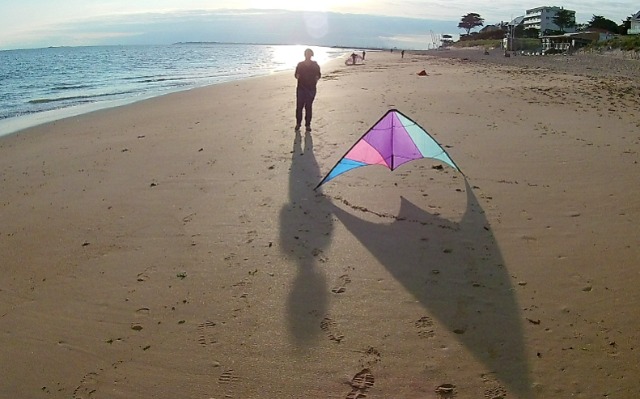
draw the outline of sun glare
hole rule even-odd
[[[272,55],[274,64],[279,65],[278,70],[285,70],[294,68],[298,62],[304,60],[304,52],[306,48],[310,48],[314,51],[314,55],[312,59],[316,61],[321,65],[330,59],[330,55],[325,48],[301,45],[293,46],[284,45],[282,46],[273,46],[273,55]]]

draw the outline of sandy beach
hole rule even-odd
[[[313,132],[294,133],[295,80],[291,72],[186,91],[42,125],[0,139],[0,398],[9,398],[527,398],[632,398],[639,392],[640,292],[640,195],[640,77],[637,60],[615,62],[597,55],[503,58],[472,50],[437,54],[367,52],[365,65],[345,66],[340,59],[324,66],[314,110]],[[341,176],[314,192],[315,185],[362,134],[390,108],[396,108],[415,120],[443,145],[465,175],[429,159],[408,163],[392,173],[381,167],[363,167]]]

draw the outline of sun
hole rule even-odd
[[[304,59],[303,55],[306,48],[310,48],[314,51],[314,55],[313,59],[322,65],[332,58],[327,48],[315,46],[295,45],[279,45],[272,47],[272,62],[277,66],[276,70],[286,70],[295,68],[296,64]]]

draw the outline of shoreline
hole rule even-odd
[[[202,83],[199,85],[182,88],[161,88],[153,92],[147,92],[141,95],[133,95],[128,97],[115,100],[101,101],[97,101],[86,104],[80,104],[52,110],[31,113],[0,120],[0,137],[16,133],[29,128],[63,119],[106,109],[123,106],[157,97],[179,92],[202,88],[208,86],[235,82],[243,80],[269,76],[273,74],[282,73],[293,71],[293,68],[267,71],[250,76],[240,76],[226,80],[213,83]],[[324,64],[330,63],[335,59],[339,59],[346,54],[346,49],[344,54],[338,55],[325,61]],[[245,46],[254,46],[252,43]],[[112,46],[115,48],[121,47],[119,46]]]
[[[27,115],[0,120],[0,138],[21,132],[21,131],[61,120],[99,111],[128,105],[147,100],[156,97],[171,94],[175,92],[192,90],[191,88],[158,94],[146,96],[139,98],[131,98],[106,102],[98,102],[90,104],[78,105],[54,110],[39,112]]]
[[[640,169],[639,100],[627,78],[591,77],[554,71],[407,53],[370,52],[364,65],[345,66],[340,59],[324,67],[314,106],[313,132],[294,133],[295,80],[290,72],[184,91],[45,124],[0,138],[0,174],[4,182],[0,202],[0,367],[6,372],[1,397],[142,397],[342,398],[346,397],[463,398],[632,397],[640,387],[636,375],[640,322],[637,318],[640,203],[636,186]],[[444,147],[465,176],[428,159],[408,163],[393,172],[372,165],[343,174],[316,191],[312,189],[352,144],[390,108],[397,108],[421,125]]]

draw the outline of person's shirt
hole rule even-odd
[[[296,68],[295,72],[295,76],[297,79],[297,87],[306,89],[311,90],[315,90],[317,82],[321,78],[321,73],[319,64],[315,61],[305,61],[299,62]]]

